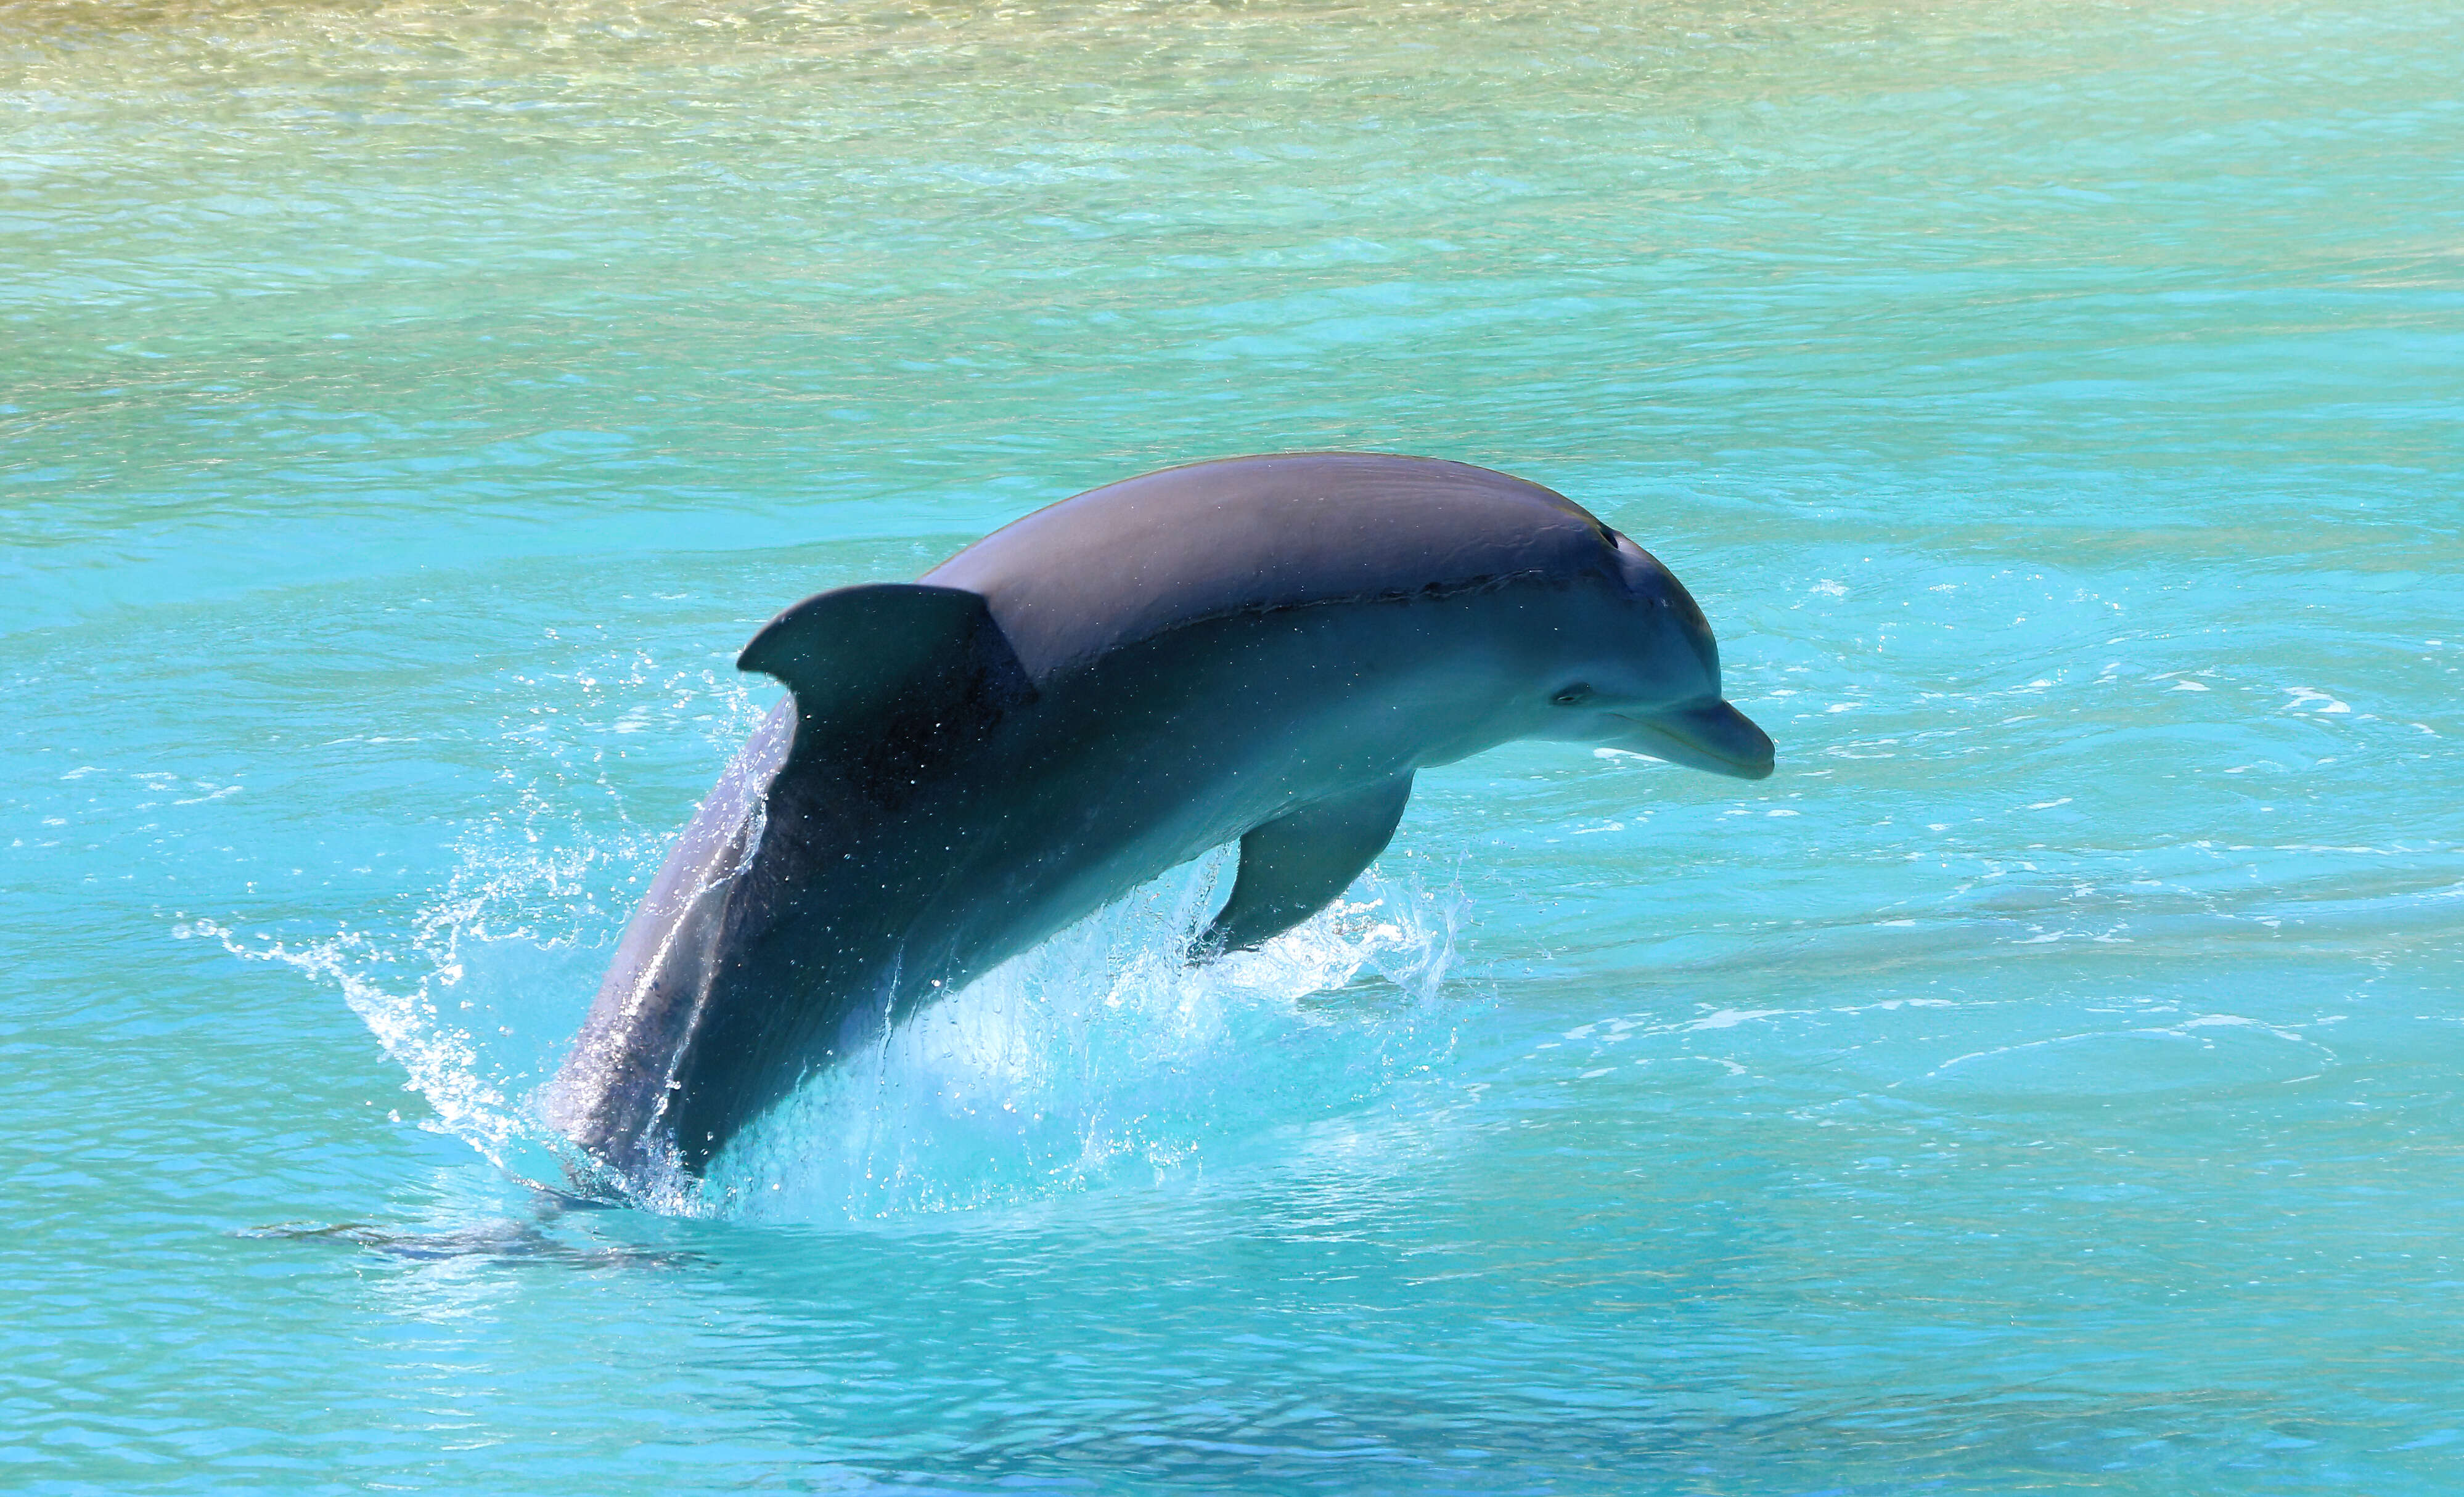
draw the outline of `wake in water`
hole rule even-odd
[[[880,1034],[866,1051],[819,1075],[718,1156],[701,1179],[673,1172],[626,1187],[635,1203],[662,1213],[784,1220],[867,1220],[1026,1201],[1124,1179],[1185,1174],[1243,1137],[1337,1112],[1444,1057],[1455,1024],[1429,1010],[1453,962],[1462,894],[1373,872],[1344,900],[1264,949],[1193,968],[1181,957],[1214,908],[1229,848],[1171,872]],[[661,848],[630,846],[550,854],[539,842],[481,834],[463,845],[456,873],[397,943],[356,931],[307,942],[250,938],[210,919],[182,921],[174,935],[215,940],[240,958],[278,963],[337,987],[435,1112],[422,1125],[462,1139],[515,1178],[554,1188],[603,1174],[543,1122],[536,1103],[597,987],[610,915],[588,897],[608,864],[655,863]]]

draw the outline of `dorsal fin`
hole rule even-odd
[[[816,594],[783,611],[754,636],[738,656],[738,668],[771,675],[788,687],[797,704],[798,727],[782,773],[829,767],[854,779],[900,781],[981,740],[1002,713],[1034,696],[1033,687],[979,594],[956,588],[900,583],[851,586]]]

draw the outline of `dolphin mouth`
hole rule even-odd
[[[1611,714],[1635,730],[1608,745],[1689,767],[1744,780],[1762,780],[1773,773],[1774,746],[1767,734],[1732,705],[1720,700],[1708,706],[1680,708],[1644,716]]]

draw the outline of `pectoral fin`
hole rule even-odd
[[[798,722],[783,772],[825,767],[886,785],[909,782],[934,760],[979,740],[1001,715],[1035,695],[1031,684],[979,593],[913,583],[850,586],[815,595],[782,612],[753,638],[738,656],[738,667],[780,679],[795,696]]]
[[[1299,924],[1337,897],[1388,845],[1410,796],[1413,781],[1408,774],[1351,795],[1308,804],[1255,828],[1243,837],[1237,877],[1229,900],[1195,944],[1194,955],[1202,958],[1256,947]]]

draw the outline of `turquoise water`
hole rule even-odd
[[[13,991],[1,1009],[0,1486],[66,1492],[2448,1493],[2464,1484],[2464,763],[2463,11],[2440,3],[1161,6],[167,4],[0,11],[0,919]],[[1257,958],[1191,975],[1170,958],[1219,870],[1189,869],[961,994],[805,1097],[667,1212],[564,1210],[522,1184],[543,1156],[525,1101],[581,1017],[631,898],[769,692],[730,668],[757,623],[820,586],[908,576],[1030,507],[1158,465],[1240,452],[1340,446],[1461,457],[1555,485],[1667,559],[1720,629],[1731,694],[1780,741],[1781,772],[1756,785],[1532,743],[1427,775],[1392,851],[1339,912]]]

